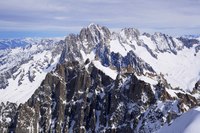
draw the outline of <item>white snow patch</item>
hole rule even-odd
[[[152,66],[152,67],[158,74],[162,73],[163,74],[165,79],[170,83],[173,88],[178,87],[185,90],[192,90],[195,84],[200,78],[200,60],[199,62],[200,56],[200,52],[196,53],[196,56],[194,56],[195,50],[196,49],[192,48],[189,49],[185,47],[185,48],[177,52],[177,55],[174,55],[176,54],[166,52],[162,53],[157,53],[157,59],[156,59],[150,55],[150,54],[144,47],[138,46],[136,44],[136,50],[133,51],[142,59]]]
[[[136,77],[140,80],[144,81],[152,85],[156,85],[158,82],[159,81],[155,80],[154,79],[147,76],[141,75],[140,76],[136,75]]]
[[[146,103],[148,100],[148,95],[147,97],[146,93],[143,93],[141,97],[141,101],[144,103]]]
[[[116,79],[117,75],[117,71],[116,70],[112,70],[111,68],[103,66],[101,63],[102,62],[96,61],[92,61],[92,62],[96,68],[97,68],[110,77],[114,80]]]
[[[138,38],[142,40],[144,44],[148,45],[149,48],[153,50],[157,49],[156,48],[156,44],[151,40],[151,38],[143,35]]]
[[[168,125],[163,126],[163,128],[162,128],[157,132],[160,133],[199,133],[200,129],[199,122],[200,124],[200,107],[193,109],[187,112],[178,118],[176,119],[175,120],[172,124],[168,126]]]
[[[80,52],[82,55],[84,62],[88,59],[91,61],[94,60],[95,56],[95,54],[96,53],[92,52],[89,54],[84,54],[86,53],[82,50],[80,50]]]
[[[54,69],[59,60],[59,56],[58,56],[54,58],[54,62],[48,67],[44,67],[47,66],[48,66],[48,62],[45,62],[45,60],[50,60],[51,54],[50,52],[44,51],[41,53],[35,54],[33,60],[30,60],[29,62],[22,65],[21,65],[19,70],[15,73],[12,75],[16,75],[21,71],[20,76],[19,74],[16,78],[12,78],[8,79],[9,86],[4,89],[0,89],[1,96],[0,98],[0,102],[6,102],[8,101],[19,104],[21,103],[25,103],[32,95],[35,91],[40,85],[43,80],[44,80],[47,73]],[[28,77],[28,72],[35,75],[35,77],[33,81],[31,83]],[[23,83],[20,85],[18,85],[18,81],[19,81],[22,74],[23,74],[21,82]],[[42,65],[42,67],[39,66]]]
[[[177,92],[171,89],[166,88],[166,91],[171,95],[169,96],[176,97],[177,97],[176,93],[174,92]]]
[[[126,56],[129,51],[124,48],[126,47],[123,47],[121,43],[117,40],[111,40],[110,43],[110,51],[112,52],[121,54],[122,56]]]

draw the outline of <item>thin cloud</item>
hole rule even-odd
[[[199,30],[196,30],[200,28],[200,1],[198,0],[131,0],[87,0],[84,1],[80,0],[36,0],[9,0],[3,1],[0,1],[0,31],[41,31],[39,30],[48,31],[57,31],[76,32],[81,29],[78,29],[86,26],[90,23],[96,23],[107,26],[112,29],[118,29],[126,27],[134,27],[151,32],[157,31],[164,32],[174,35],[175,34],[199,34]]]

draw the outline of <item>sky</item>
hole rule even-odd
[[[58,37],[65,36],[71,33],[79,33],[82,27],[86,27],[91,23],[99,24],[100,25],[105,26],[112,30],[118,30],[123,28],[128,27],[136,28],[143,32],[148,32],[153,34],[155,32],[162,32],[174,36],[181,35],[196,34],[200,34],[200,0],[0,0],[0,38],[10,38],[33,37]]]

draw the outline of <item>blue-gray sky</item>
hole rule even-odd
[[[146,31],[152,33],[157,31],[173,35],[196,34],[200,34],[200,0],[0,0],[0,38],[21,37],[31,37],[38,36],[45,37],[60,36],[64,36],[70,33],[78,33],[82,27],[87,27],[90,23],[94,23],[106,26],[113,30],[117,30],[126,27],[132,27],[137,28],[142,31]]]

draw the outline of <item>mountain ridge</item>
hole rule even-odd
[[[198,73],[200,72],[198,58],[200,54],[196,49],[199,44],[189,39],[183,40],[171,37],[161,33],[156,33],[152,35],[146,33],[142,34],[137,30],[133,28],[128,28],[122,29],[119,33],[111,32],[106,27],[92,24],[87,27],[82,29],[79,35],[71,34],[57,44],[47,44],[47,50],[42,45],[38,55],[44,57],[41,51],[46,51],[51,53],[47,60],[58,57],[54,64],[50,63],[51,69],[45,73],[44,78],[28,99],[23,101],[19,106],[15,103],[5,102],[0,104],[0,132],[12,131],[17,132],[112,132],[159,132],[163,125],[168,124],[172,122],[183,113],[199,105],[200,87]],[[181,87],[189,84],[180,84],[182,81],[192,83],[188,92],[187,88]],[[41,66],[48,66],[45,62],[41,61]],[[195,71],[187,71],[190,66]],[[38,69],[45,72],[46,67]],[[175,82],[180,87],[174,87]],[[50,56],[55,53],[53,57]]]

